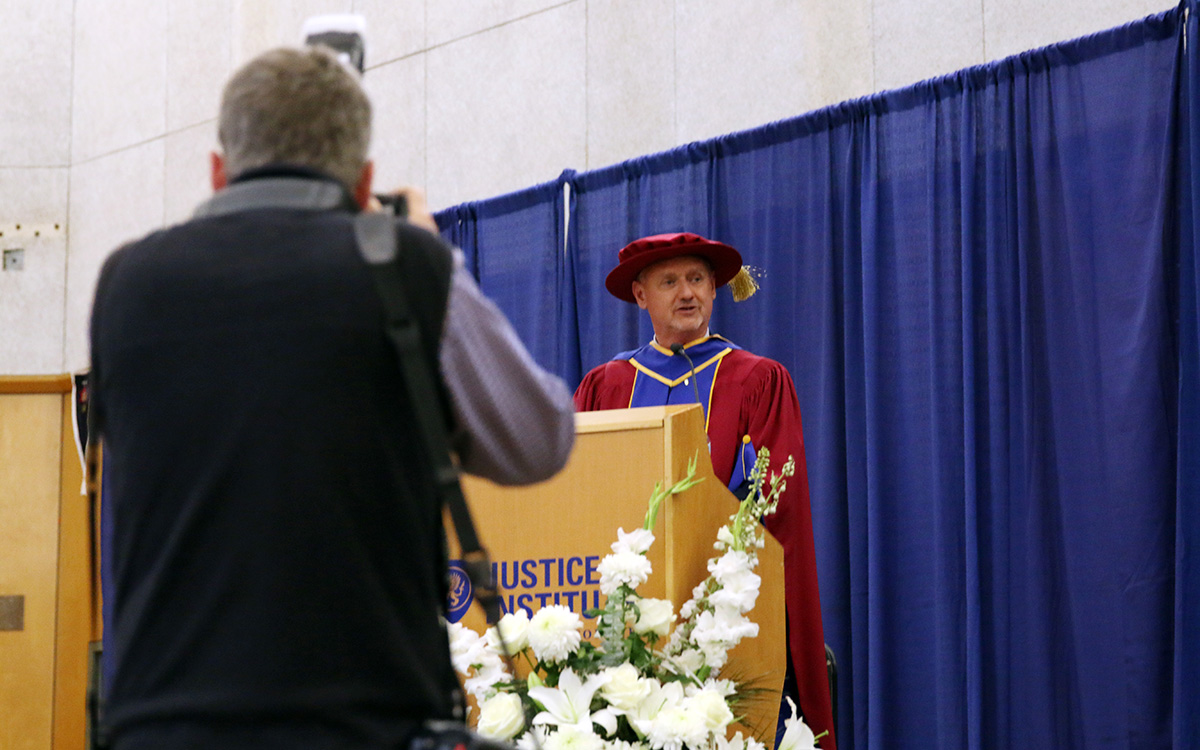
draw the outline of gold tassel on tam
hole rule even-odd
[[[761,288],[756,278],[762,278],[766,274],[760,269],[743,265],[729,283],[734,302],[742,302],[755,294]]]

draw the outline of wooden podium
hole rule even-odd
[[[705,481],[663,502],[654,531],[656,539],[648,555],[654,569],[648,581],[637,589],[642,596],[671,599],[677,613],[696,585],[707,577],[707,560],[715,555],[716,530],[736,511],[737,501],[713,474],[699,405],[684,405],[581,413],[576,416],[577,443],[565,469],[552,479],[534,486],[507,488],[473,477],[464,478],[464,487],[483,545],[488,549],[502,590],[504,611],[525,607],[533,613],[546,604],[561,604],[581,613],[603,603],[596,566],[617,539],[618,526],[628,531],[641,527],[655,481],[671,486],[686,475],[688,461],[698,455],[697,472]],[[759,636],[741,642],[720,674],[725,677],[753,681],[763,692],[746,707],[745,729],[773,745],[785,664],[784,572],[782,547],[767,533],[765,548],[759,551],[760,596],[748,617],[759,625]],[[461,621],[481,634],[486,627],[479,606],[472,606]],[[596,621],[585,619],[585,638],[593,635]],[[451,532],[451,556],[458,556],[456,541]]]

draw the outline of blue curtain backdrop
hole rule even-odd
[[[573,299],[570,261],[564,247],[564,184],[572,173],[567,171],[559,179],[490,200],[462,204],[438,213],[436,218],[445,237],[463,250],[466,265],[479,283],[481,289],[502,308],[536,360],[542,366],[576,383],[581,377],[578,368],[578,332],[573,325],[573,315],[563,314]]]
[[[482,278],[540,359],[575,385],[581,373],[652,335],[643,314],[606,294],[602,283],[622,244],[647,234],[691,229],[730,242],[766,274],[760,294],[741,305],[719,295],[712,329],[787,365],[794,377],[804,417],[825,632],[841,661],[838,739],[841,748],[1051,748],[1200,747],[1200,323],[1195,218],[1200,207],[1200,93],[1195,2],[1124,27],[771,125],[587,173],[566,173],[552,186],[444,211],[438,221],[479,263]],[[570,227],[562,256],[563,218]]]

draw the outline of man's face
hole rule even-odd
[[[659,344],[668,347],[675,343],[686,344],[705,334],[711,314],[716,289],[712,271],[707,261],[697,256],[682,256],[656,263],[646,268],[632,284],[632,292],[639,306],[648,311]]]

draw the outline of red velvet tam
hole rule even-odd
[[[683,256],[695,256],[707,259],[712,266],[715,278],[715,286],[719,288],[729,282],[743,266],[740,253],[731,246],[691,233],[684,232],[650,236],[639,239],[627,245],[619,251],[619,263],[608,275],[605,283],[609,292],[619,299],[636,304],[631,285],[641,271],[657,262]]]

